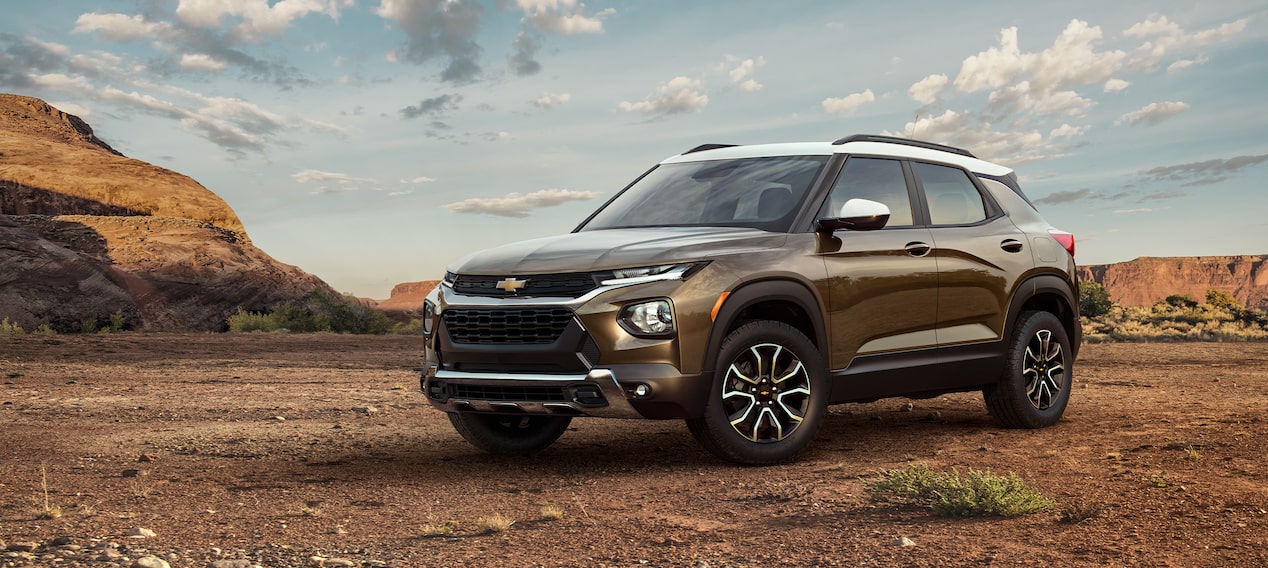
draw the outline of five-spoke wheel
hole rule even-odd
[[[1014,428],[1037,428],[1052,425],[1060,419],[1068,403],[1072,376],[1072,354],[1066,332],[1061,322],[1054,314],[1047,312],[1024,312],[1013,327],[1004,369],[998,382],[985,388],[983,392],[988,409],[1003,425]]]
[[[811,441],[823,416],[827,398],[826,369],[818,350],[804,334],[787,324],[771,321],[755,321],[744,324],[733,331],[722,341],[713,387],[703,417],[687,421],[691,433],[712,453],[730,461],[754,465],[778,463],[792,459]]]

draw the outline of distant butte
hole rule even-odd
[[[1161,257],[1141,257],[1131,261],[1102,265],[1079,266],[1079,280],[1091,280],[1103,285],[1114,302],[1127,306],[1149,306],[1170,295],[1187,294],[1199,301],[1204,301],[1207,290],[1217,289],[1229,292],[1244,306],[1254,308],[1268,308],[1268,255],[1245,255],[1239,256]]]

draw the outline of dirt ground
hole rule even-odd
[[[0,565],[127,566],[151,554],[175,566],[292,566],[1018,566],[1268,566],[1268,344],[1093,344],[1082,348],[1070,407],[1060,425],[1037,432],[997,428],[977,393],[834,407],[811,450],[792,465],[752,469],[721,463],[700,449],[680,422],[579,419],[557,444],[533,458],[494,457],[469,447],[419,394],[420,339],[411,337],[209,334],[124,334],[0,337],[0,542]],[[868,502],[863,485],[879,471],[923,462],[937,470],[1015,472],[1058,503],[1050,512],[1011,518],[947,519],[925,510]],[[498,533],[482,529],[495,514],[515,522]],[[562,511],[562,519],[543,515],[547,504]],[[137,528],[151,529],[153,537],[128,537]]]

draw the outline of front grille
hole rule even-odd
[[[448,384],[450,398],[470,400],[520,402],[569,402],[569,397],[564,387],[528,386],[488,386],[464,384]]]
[[[456,344],[498,345],[549,344],[555,342],[572,320],[573,314],[570,310],[559,308],[517,308],[513,309],[448,309],[443,312],[443,320],[451,341]]]
[[[512,293],[496,287],[498,283],[507,280],[508,276],[460,275],[455,276],[453,287],[456,292],[466,295],[492,297],[526,297],[539,296],[576,298],[598,287],[595,280],[590,273],[566,273],[556,274],[516,276],[515,278],[525,284]]]

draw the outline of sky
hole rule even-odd
[[[189,175],[226,200],[240,217],[255,244],[282,262],[300,266],[343,292],[383,300],[396,283],[440,278],[449,262],[477,249],[565,232],[654,163],[700,144],[829,141],[854,132],[904,135],[963,147],[1016,170],[1024,189],[1050,223],[1076,235],[1079,264],[1100,264],[1147,256],[1268,254],[1268,1],[1043,2],[663,1],[491,0],[0,0],[0,91],[35,96],[86,120],[101,138],[126,155]]]

